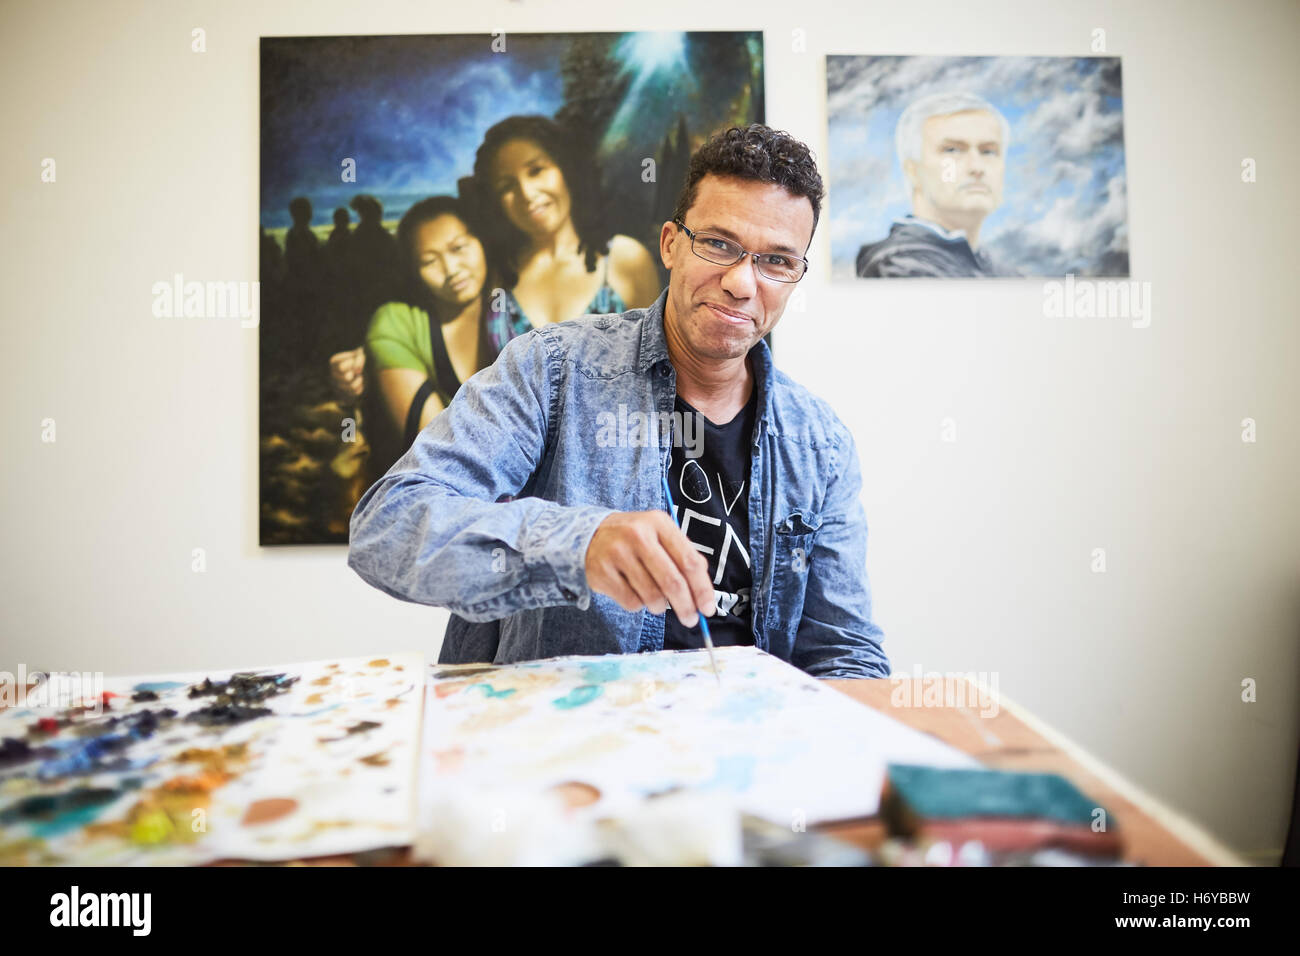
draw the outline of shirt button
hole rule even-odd
[[[659,373],[661,377],[666,377],[670,374],[667,365],[661,365]]]

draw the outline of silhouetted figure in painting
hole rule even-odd
[[[324,306],[319,354],[331,354],[353,345],[358,323],[359,298],[358,289],[359,279],[353,257],[354,234],[351,229],[351,215],[345,207],[337,207],[333,214],[334,225],[324,245],[324,280],[327,294]]]
[[[259,279],[262,295],[264,299],[270,287],[279,283],[283,276],[284,268],[284,259],[283,254],[277,241],[267,233],[264,227],[259,226]]]
[[[320,243],[310,226],[313,213],[312,205],[306,197],[299,196],[290,201],[288,208],[294,223],[285,236],[285,259],[288,283],[294,288],[309,286],[317,279],[316,273],[319,265]]]
[[[375,309],[395,296],[401,287],[402,275],[398,246],[395,238],[384,226],[382,220],[382,204],[372,196],[362,194],[354,197],[350,204],[361,220],[349,238],[348,250],[355,297],[345,329],[341,329],[340,348],[354,345],[364,339],[368,322]]]
[[[274,357],[295,366],[308,361],[320,350],[320,332],[323,324],[321,310],[325,302],[323,283],[323,256],[319,240],[311,229],[312,205],[306,197],[298,196],[289,202],[289,211],[294,223],[285,236],[284,326],[294,354]]]
[[[327,258],[343,258],[351,232],[350,228],[351,218],[349,213],[345,207],[337,207],[333,214],[334,228],[329,234],[326,245]]]

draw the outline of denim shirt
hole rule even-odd
[[[671,447],[658,425],[611,434],[609,423],[637,411],[664,423],[674,408],[676,379],[663,334],[666,289],[650,307],[547,325],[511,340],[492,365],[466,381],[450,405],[423,429],[408,452],[362,496],[351,518],[348,563],[367,583],[401,600],[445,607],[452,612],[439,662],[510,662],[558,656],[657,651],[663,648],[665,614],[625,610],[612,598],[590,590],[585,574],[585,553],[598,524],[614,511],[666,510],[663,483]],[[748,497],[753,644],[818,678],[889,676],[881,630],[873,623],[866,563],[867,525],[860,499],[861,477],[855,442],[829,406],[775,368],[764,340],[748,353],[758,392]]]

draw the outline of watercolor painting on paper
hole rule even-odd
[[[739,810],[786,826],[869,816],[876,811],[887,761],[961,767],[976,766],[972,758],[857,702],[781,660],[751,646],[717,648],[721,685],[714,678],[707,651],[674,651],[622,656],[579,656],[505,665],[429,665],[421,762],[421,828],[438,826],[435,809],[446,794],[561,791],[587,793],[580,812],[598,819],[627,811],[646,798],[685,789],[729,796]]]

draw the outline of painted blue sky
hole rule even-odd
[[[487,128],[516,113],[554,116],[566,103],[561,67],[578,37],[607,37],[615,66],[594,68],[618,99],[597,148],[605,174],[629,176],[640,185],[640,157],[655,155],[666,134],[683,118],[691,136],[701,136],[735,119],[729,114],[737,102],[748,102],[754,112],[743,121],[762,118],[762,39],[760,33],[647,31],[621,34],[508,34],[506,52],[494,53],[490,34],[357,37],[262,38],[260,222],[266,227],[289,226],[288,202],[301,194],[313,203],[313,224],[329,224],[334,207],[345,206],[358,192],[374,195],[383,203],[385,219],[397,219],[413,203],[431,194],[456,193],[458,179],[472,173],[474,155]],[[347,156],[357,160],[357,183],[342,183],[340,163]],[[740,94],[745,88],[757,88],[747,100]]]
[[[1011,128],[1002,205],[985,221],[980,240],[997,261],[1027,275],[1128,275],[1128,241],[1121,88],[1118,58],[831,56],[827,58],[829,204],[833,277],[852,277],[858,248],[885,236],[893,219],[911,211],[906,183],[895,152],[894,130],[904,108],[915,98],[946,90],[965,90],[982,96],[1003,112]]]
[[[407,207],[427,195],[456,192],[457,179],[472,172],[474,154],[487,127],[510,114],[526,113],[553,115],[563,101],[553,45],[531,42],[525,37],[508,36],[509,56],[491,52],[489,35],[471,36],[300,38],[264,40],[263,56],[261,222],[267,226],[289,226],[288,202],[299,193],[312,200],[315,224],[330,223],[334,207],[345,206],[356,193],[374,194],[384,205],[386,219],[400,217]],[[357,183],[340,182],[341,160],[349,156],[357,161]]]

